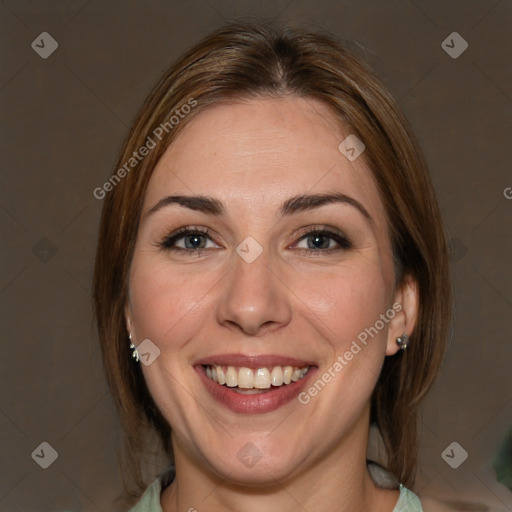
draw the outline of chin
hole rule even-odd
[[[213,453],[203,454],[209,465],[222,479],[226,479],[234,485],[249,487],[268,487],[275,486],[277,482],[282,483],[291,478],[300,469],[301,463],[295,450],[291,448],[284,450],[282,444],[274,443],[268,443],[261,450],[256,446],[258,441],[241,443],[241,448],[237,451],[226,450],[222,453]],[[232,444],[236,443],[235,439]]]
[[[292,476],[294,470],[290,465],[290,461],[283,461],[272,458],[265,461],[261,458],[253,467],[246,467],[242,464],[235,464],[223,468],[223,478],[226,478],[233,485],[244,487],[252,487],[257,488],[268,487],[272,487],[279,483],[281,485]]]

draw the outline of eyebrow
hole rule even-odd
[[[337,203],[342,203],[350,205],[355,208],[368,220],[373,221],[368,212],[360,202],[351,197],[341,193],[326,193],[324,194],[311,194],[294,196],[285,201],[281,206],[279,213],[280,217],[287,216],[321,207],[328,204]],[[219,200],[208,196],[196,195],[192,196],[184,195],[172,195],[161,198],[146,214],[148,216],[165,207],[174,204],[193,210],[216,216],[223,216],[226,212],[225,205]]]

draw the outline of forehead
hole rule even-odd
[[[187,124],[161,157],[151,176],[145,199],[144,210],[148,210],[166,194],[201,194],[219,198],[234,210],[246,209],[256,214],[275,209],[293,194],[340,192],[362,202],[376,222],[385,224],[383,208],[371,174],[361,157],[351,163],[337,147],[351,133],[336,120],[328,107],[318,100],[293,97],[276,99],[255,99],[233,103],[219,103],[206,108]]]

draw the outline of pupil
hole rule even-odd
[[[199,248],[197,247],[201,245],[201,235],[188,235],[190,236],[185,239],[186,240],[186,244],[187,248]]]
[[[323,249],[328,248],[329,243],[327,238],[323,235],[312,235],[313,244],[314,244],[316,248],[320,248]],[[327,243],[322,244],[322,240]]]

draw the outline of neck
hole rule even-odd
[[[192,511],[207,510],[211,512],[219,512],[229,510],[244,510],[244,512],[258,512],[262,510],[278,510],[282,512],[295,512],[299,510],[317,511],[334,510],[338,512],[389,512],[393,510],[399,495],[398,490],[385,490],[377,487],[371,478],[366,465],[366,453],[368,437],[368,421],[365,428],[357,422],[351,432],[335,446],[329,448],[325,454],[312,464],[288,477],[280,480],[276,479],[270,474],[267,484],[252,487],[242,486],[231,483],[229,474],[220,475],[189,457],[178,441],[173,442],[175,454],[176,477],[172,484],[163,491],[161,499],[163,512]]]

